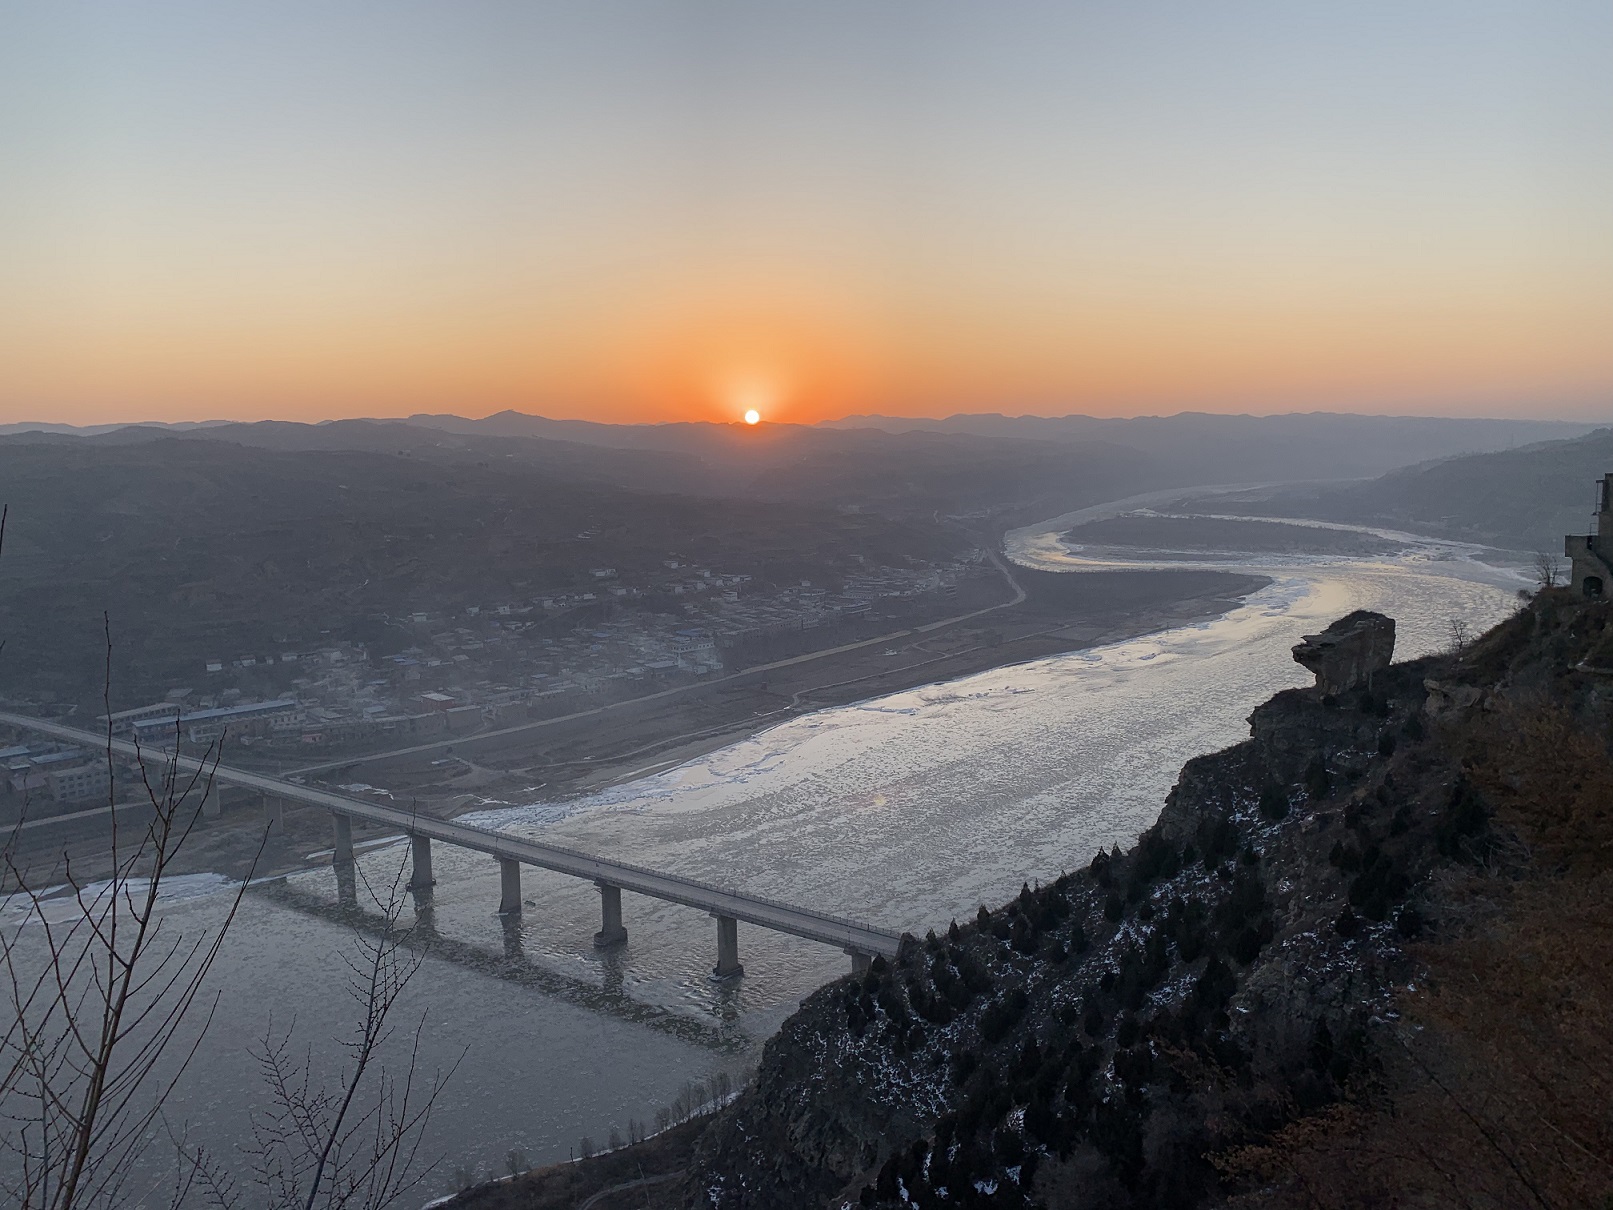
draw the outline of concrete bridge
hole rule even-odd
[[[601,927],[592,940],[597,948],[621,946],[627,939],[621,900],[622,890],[704,910],[716,920],[717,960],[712,976],[723,979],[744,974],[738,959],[737,922],[741,922],[841,948],[850,956],[853,970],[862,970],[875,954],[893,958],[901,941],[898,934],[840,917],[569,849],[364,801],[269,776],[220,765],[211,770],[215,783],[259,791],[263,796],[327,810],[332,815],[335,837],[333,863],[340,867],[353,863],[352,821],[357,818],[409,836],[412,850],[411,890],[424,891],[433,886],[431,859],[434,840],[485,853],[500,861],[501,874],[500,914],[521,911],[521,865],[529,865],[592,881],[600,889]],[[202,771],[203,763],[195,758],[138,747],[134,743],[20,715],[0,712],[0,723],[144,761],[176,760],[182,772]]]

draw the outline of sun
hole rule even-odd
[[[731,416],[737,416],[748,426],[757,426],[762,419],[780,400],[780,390],[773,378],[758,371],[748,371],[735,374],[722,383],[719,389]]]

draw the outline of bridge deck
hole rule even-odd
[[[900,940],[896,933],[832,915],[562,847],[365,801],[220,764],[213,772],[217,783],[257,790],[290,801],[298,802],[498,857],[612,885],[642,895],[686,905],[762,927],[868,955],[895,956]],[[0,711],[1,723],[106,750],[107,736]],[[109,746],[119,755],[167,760],[169,754],[139,748],[132,742],[113,739]],[[183,755],[176,758],[184,772],[198,771],[202,762]]]

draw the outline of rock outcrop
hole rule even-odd
[[[1427,696],[1424,707],[1425,714],[1432,720],[1458,715],[1478,705],[1482,700],[1483,692],[1479,687],[1471,685],[1448,684],[1432,679],[1428,679],[1423,683]]]
[[[1304,636],[1302,642],[1293,648],[1293,658],[1316,675],[1318,690],[1324,694],[1337,695],[1369,685],[1373,674],[1391,665],[1395,641],[1395,621],[1385,615],[1370,611],[1358,610],[1336,621],[1320,634]]]
[[[1490,811],[1465,775],[1460,750],[1424,709],[1430,681],[1448,698],[1453,684],[1482,685],[1487,693],[1551,691],[1606,722],[1613,710],[1601,678],[1571,672],[1589,642],[1613,625],[1544,603],[1456,655],[1388,666],[1394,623],[1378,614],[1353,614],[1303,646],[1328,691],[1287,690],[1256,710],[1248,742],[1188,762],[1158,821],[1127,854],[1099,852],[1081,872],[1023,889],[1011,903],[906,946],[898,959],[819,989],[767,1044],[754,1082],[701,1138],[680,1195],[686,1208],[1036,1206],[1059,1210],[1210,1204],[1225,1192],[1213,1158],[1339,1100],[1374,1068],[1374,1040],[1419,968],[1406,943],[1423,932],[1434,871],[1483,853]]]

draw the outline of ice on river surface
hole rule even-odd
[[[1184,760],[1244,739],[1250,709],[1276,691],[1310,681],[1288,654],[1300,637],[1359,607],[1397,618],[1400,659],[1443,647],[1453,616],[1481,631],[1515,607],[1516,575],[1475,561],[1471,548],[1411,539],[1406,552],[1393,558],[1250,562],[1273,582],[1223,617],[1134,640],[999,669],[796,718],[671,770],[574,800],[484,810],[468,820],[919,934],[1011,896],[1021,885],[1085,864],[1097,848],[1127,843],[1154,819]],[[706,978],[715,956],[715,922],[694,910],[623,895],[628,947],[608,956],[591,950],[599,899],[591,884],[533,869],[522,871],[527,908],[517,923],[500,924],[498,864],[482,855],[436,845],[432,927],[442,940],[415,988],[413,1011],[428,1009],[427,1063],[446,1065],[465,1055],[439,1123],[438,1147],[450,1159],[487,1169],[517,1146],[534,1162],[562,1157],[581,1132],[599,1136],[670,1101],[682,1081],[752,1054],[805,993],[848,968],[844,954],[740,925],[744,979],[726,987]],[[208,1038],[187,1109],[225,1138],[241,1126],[238,1091],[256,1080],[243,1048],[270,1015],[328,1037],[338,1024],[342,925],[319,911],[336,897],[328,869],[287,878],[278,898],[253,894],[219,970],[228,1029]],[[1064,546],[1051,526],[1010,534],[1010,556],[1029,566],[1073,571],[1092,566]],[[361,853],[362,868],[379,880],[399,866],[400,845]],[[221,898],[176,907],[200,927]]]

